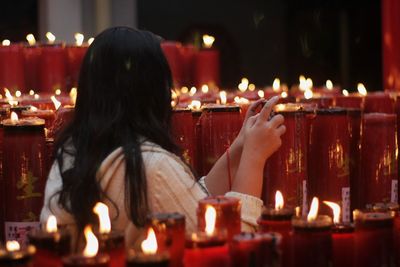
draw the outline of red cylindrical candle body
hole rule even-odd
[[[110,258],[108,255],[102,254],[97,254],[96,256],[92,257],[85,257],[82,255],[72,255],[65,257],[62,259],[63,267],[109,267]]]
[[[169,259],[168,254],[162,253],[152,254],[148,255],[141,252],[136,252],[132,250],[130,250],[127,256],[126,267],[168,267],[169,265]]]
[[[65,49],[64,45],[43,45],[40,59],[39,70],[39,92],[46,92],[52,94],[58,89],[65,91],[66,89],[66,73],[67,75],[66,60]]]
[[[332,263],[332,245],[331,232],[332,220],[327,216],[318,216],[316,220],[312,222],[307,222],[307,220],[303,218],[294,218],[292,222],[294,229],[292,240],[292,247],[291,251],[292,255],[292,261],[296,267],[329,267]]]
[[[178,213],[156,213],[148,217],[147,226],[152,227],[154,230],[156,235],[158,247],[158,251],[162,252],[164,251],[168,251],[170,256],[170,267],[180,267],[184,265],[182,261],[184,253],[185,243],[185,216]]]
[[[279,249],[281,237],[280,234],[274,233],[242,233],[234,236],[229,249],[231,260],[231,266],[234,267],[253,266],[256,267],[275,266],[279,266],[280,258],[280,254]]]
[[[351,267],[356,266],[354,261],[355,259],[355,246],[354,227],[351,225],[335,225],[332,229],[332,255],[333,267]]]
[[[106,254],[110,256],[109,267],[115,267],[124,266],[126,260],[125,253],[125,241],[123,233],[115,232],[104,234],[98,234],[99,248],[99,253]]]
[[[395,259],[397,266],[400,266],[400,214],[398,210],[395,212],[394,223],[394,254],[396,258]]]
[[[193,78],[195,86],[199,88],[203,85],[206,84],[212,87],[219,86],[220,82],[220,55],[218,50],[214,49],[202,49],[196,53],[194,61],[194,69]]]
[[[364,113],[377,113],[375,112],[384,113],[390,113],[388,114],[394,113],[394,101],[390,96],[388,93],[382,92],[372,92],[374,93],[369,93],[365,96],[364,101],[364,105],[363,109]]]
[[[29,246],[25,249],[18,250],[16,251],[12,251],[10,252],[0,246],[0,267],[31,267],[32,265],[32,258],[35,253],[35,249],[33,246]]]
[[[19,102],[20,105],[25,106],[33,106],[39,109],[44,110],[55,110],[55,107],[53,102],[51,99],[51,95],[49,94],[41,94],[38,99],[35,99],[33,96],[25,97]]]
[[[353,95],[347,96],[339,95],[341,96],[336,96],[334,102],[334,106],[339,107],[346,108],[361,109],[363,101],[363,97],[362,97],[358,95]]]
[[[267,161],[264,171],[263,194],[262,200],[266,203],[273,203],[275,199],[275,191],[280,190],[285,198],[285,203],[293,207],[302,205],[303,201],[303,191],[302,189],[303,183],[307,178],[307,145],[306,114],[299,105],[288,104],[277,106],[275,113],[282,114],[285,118],[286,131],[282,138],[282,146]]]
[[[350,190],[349,169],[350,135],[348,125],[347,113],[345,109],[335,108],[331,109],[317,109],[315,118],[311,122],[310,130],[308,168],[309,175],[308,188],[308,196],[316,196],[321,199],[332,201],[342,204],[342,218],[343,222],[350,222]],[[326,207],[321,207],[320,212],[323,214],[331,214],[331,210]]]
[[[39,80],[39,71],[40,61],[42,50],[40,46],[27,46],[24,48],[24,52],[25,64],[24,63],[25,71],[26,91],[32,90],[37,91],[38,91],[40,85]]]
[[[355,253],[356,256],[355,261],[355,266],[371,267],[382,266],[390,266],[392,261],[393,225],[393,218],[389,213],[377,212],[365,212],[355,211]]]
[[[182,149],[183,157],[188,164],[193,165],[194,153],[195,153],[194,132],[192,113],[190,109],[174,109],[171,120],[171,125],[172,135],[174,136],[177,143],[180,147]]]
[[[45,175],[45,156],[46,150],[43,120],[37,119],[29,125],[23,125],[21,120],[16,125],[8,124],[4,124],[3,166],[5,181],[5,232],[7,240],[18,240],[21,245],[26,244],[27,238],[27,233],[32,229],[39,228],[39,217],[43,203],[43,195],[46,178]]]
[[[191,86],[194,85],[193,82],[193,72],[194,60],[197,52],[196,48],[192,45],[185,45],[180,48],[181,61],[183,66],[183,85],[187,86]]]
[[[45,128],[50,129],[52,126],[54,122],[55,116],[55,112],[52,110],[39,110],[39,109],[34,111],[32,110],[24,110],[21,112],[21,116],[22,118],[35,117],[45,120]]]
[[[4,217],[5,201],[4,197],[5,197],[4,185],[3,164],[3,145],[4,133],[3,126],[4,125],[0,124],[0,242],[1,244],[4,240]],[[9,109],[7,108],[0,108],[0,120],[4,120],[4,119],[9,117]]]
[[[203,168],[203,174],[207,174],[215,163],[225,152],[233,142],[240,130],[242,125],[240,114],[240,110],[238,106],[207,106],[203,108],[203,113],[200,119],[201,129],[202,156],[203,160],[202,166]]]
[[[202,145],[201,141],[202,141],[200,118],[202,111],[200,110],[192,110],[192,115],[194,131],[194,141],[193,139],[194,147],[194,154],[193,165],[194,169],[199,176],[206,175],[203,173],[202,160]]]
[[[81,65],[84,57],[88,48],[87,46],[67,46],[66,49],[67,60],[68,74],[67,88],[76,87],[78,86],[78,82]]]
[[[240,200],[235,198],[222,196],[214,196],[205,198],[199,201],[199,205],[197,211],[198,225],[198,229],[203,232],[205,228],[205,213],[208,205],[212,206],[216,209],[217,215],[215,224],[215,228],[220,231],[226,230],[227,234],[228,240],[231,240],[234,235],[241,233],[241,204]]]
[[[184,68],[183,63],[180,51],[182,45],[180,43],[176,42],[169,41],[165,41],[161,43],[161,47],[170,67],[172,76],[173,78],[174,87],[178,88],[184,85]]]
[[[363,124],[361,140],[361,173],[362,181],[357,185],[360,192],[360,204],[363,208],[367,204],[371,204],[381,202],[389,202],[398,203],[398,170],[397,155],[396,151],[397,147],[396,134],[396,114],[370,113],[372,114],[365,114],[363,118]]]
[[[0,45],[0,88],[8,88],[13,95],[17,89],[24,93],[26,89],[25,82],[24,57],[23,51],[23,47],[19,44],[13,44],[9,46]]]
[[[312,98],[308,99],[302,98],[297,101],[298,102],[306,104],[314,104],[319,108],[324,109],[332,107],[334,102],[333,99],[333,97],[315,97],[317,98]]]

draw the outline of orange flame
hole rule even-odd
[[[7,241],[6,244],[6,249],[8,252],[12,252],[20,250],[20,245],[18,241],[14,240],[10,241]]]
[[[54,215],[50,215],[47,220],[46,227],[46,231],[49,233],[56,233],[57,231],[57,220],[55,216]]]
[[[102,233],[110,233],[111,231],[111,224],[109,214],[109,210],[107,206],[103,203],[101,202],[99,202],[94,206],[93,211],[97,216],[98,214],[99,222],[99,232]]]
[[[310,221],[314,221],[317,217],[318,215],[319,201],[317,197],[314,197],[312,200],[311,207],[309,212],[307,216],[307,221],[312,222]]]
[[[208,205],[206,209],[205,216],[205,225],[206,223],[205,231],[207,235],[211,235],[213,234],[215,230],[216,216],[216,210],[213,206],[209,205]]]
[[[87,225],[84,229],[84,234],[86,241],[86,245],[84,249],[83,254],[86,257],[92,257],[96,256],[99,248],[99,244],[97,239],[92,230],[91,226],[89,225]]]
[[[156,236],[154,231],[153,228],[150,227],[148,230],[147,237],[141,244],[142,251],[146,254],[154,254],[157,252],[158,246]]]
[[[284,206],[284,201],[282,193],[278,190],[277,189],[275,196],[275,210],[281,210]]]

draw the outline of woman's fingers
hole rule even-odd
[[[278,102],[279,98],[280,97],[277,96],[273,97],[269,100],[267,102],[264,106],[260,113],[260,115],[259,119],[266,121],[268,120],[273,107]]]
[[[281,125],[276,129],[277,133],[279,136],[283,135],[286,131],[286,126],[282,124],[283,125]]]
[[[257,113],[257,108],[263,103],[264,99],[260,99],[256,101],[251,104],[248,109],[246,113],[244,121],[245,121],[251,117],[252,116],[256,115]]]
[[[279,126],[284,123],[284,116],[280,114],[278,114],[274,116],[269,120],[269,122],[273,128],[277,128]]]

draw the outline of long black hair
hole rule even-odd
[[[138,226],[143,225],[148,209],[146,179],[140,147],[143,140],[148,140],[157,144],[169,151],[175,153],[179,151],[170,135],[171,101],[171,72],[160,46],[160,38],[150,32],[137,30],[126,27],[109,28],[98,35],[88,49],[82,63],[78,87],[78,92],[73,121],[61,134],[56,143],[56,159],[60,167],[63,185],[59,195],[59,204],[74,216],[79,230],[83,229],[86,224],[95,222],[92,209],[96,202],[107,198],[96,179],[96,174],[103,160],[116,148],[122,147],[125,158],[126,171],[125,176],[125,187],[127,213],[134,224]],[[65,163],[64,158],[65,154],[71,154],[74,159],[72,168],[64,170]]]

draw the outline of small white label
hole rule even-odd
[[[302,216],[307,216],[308,212],[308,208],[307,195],[307,181],[305,180],[303,180],[302,185],[302,190],[303,196],[302,194],[303,200],[302,198],[303,203],[302,208]]]
[[[36,229],[40,229],[40,222],[7,222],[6,220],[5,225],[5,239],[8,241],[12,240],[16,240],[20,243],[21,247],[25,247],[28,243],[28,240],[27,235],[31,230]]]
[[[351,211],[350,208],[350,189],[349,187],[345,187],[343,188],[342,189],[342,222],[345,223],[349,223],[350,221],[350,215]]]
[[[392,180],[391,193],[391,202],[393,203],[397,203],[398,201],[398,180]]]

